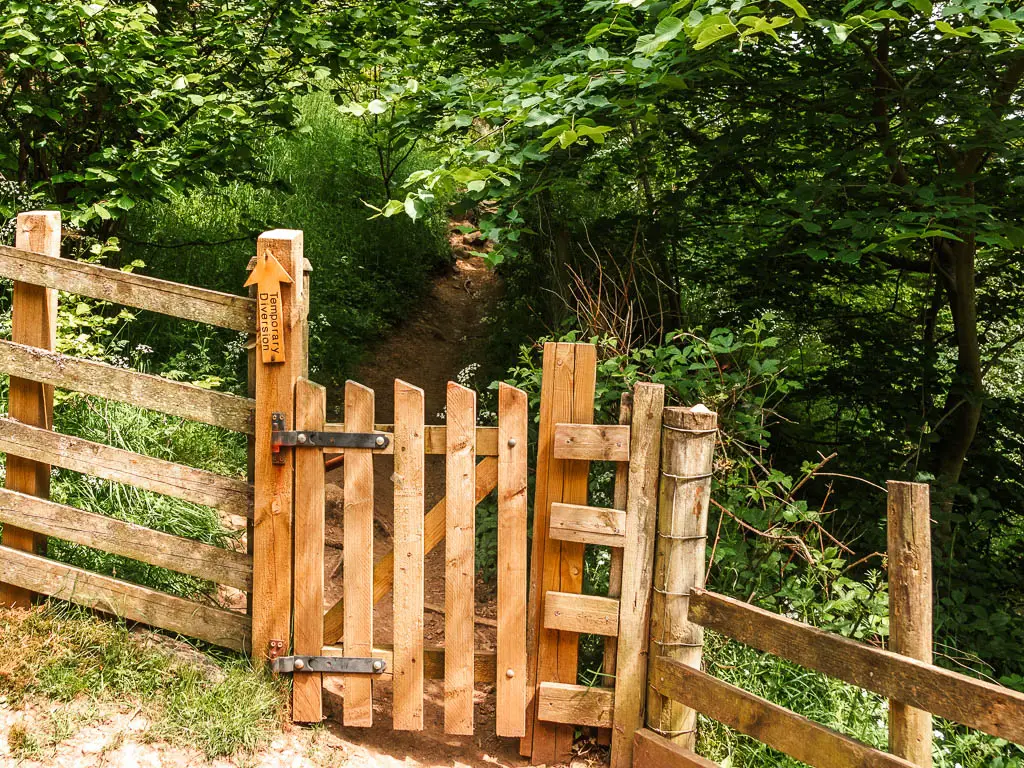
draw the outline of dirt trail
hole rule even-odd
[[[427,297],[415,314],[372,349],[354,379],[375,391],[376,422],[393,422],[394,379],[399,378],[424,389],[426,423],[443,424],[447,383],[478,357],[485,337],[481,320],[492,309],[500,288],[496,278],[479,257],[468,254],[463,236],[453,230],[451,241],[457,259],[453,273],[436,278]],[[329,728],[349,743],[348,759],[357,766],[363,756],[370,765],[388,765],[387,756],[405,765],[520,764],[514,741],[495,738],[492,686],[477,686],[476,735],[472,738],[451,737],[443,733],[443,682],[427,681],[423,733],[413,734],[390,731],[391,685],[383,680],[374,689],[374,729],[342,729],[334,720]],[[330,606],[341,596],[342,468],[328,474],[326,577],[326,601]],[[393,464],[390,456],[377,456],[374,461],[375,561],[391,550],[391,525],[393,518],[392,480]],[[444,548],[442,544],[425,558],[425,604],[444,609]],[[425,471],[425,509],[429,509],[445,495],[444,456],[427,456]],[[374,614],[374,635],[377,643],[392,643],[392,600],[390,594],[377,604]],[[442,614],[427,610],[424,617],[425,644],[438,646],[444,645],[444,623]],[[477,584],[477,614],[488,618],[495,615],[493,588]],[[340,718],[341,692],[338,681],[328,683],[325,705]],[[486,624],[477,624],[477,648],[494,648],[494,629]],[[343,411],[343,387],[330,392],[328,406],[332,419]]]

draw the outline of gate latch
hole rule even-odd
[[[379,675],[386,670],[386,663],[383,659],[368,657],[293,656],[286,656],[272,659],[272,671],[279,674],[300,673],[322,673]]]
[[[284,458],[280,451],[281,447],[327,447],[373,449],[378,450],[385,449],[391,441],[387,435],[377,432],[366,433],[315,431],[286,431],[286,419],[284,413],[274,412],[272,416],[271,446],[273,453],[273,463],[280,464],[284,462]]]

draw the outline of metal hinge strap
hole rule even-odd
[[[272,661],[272,670],[278,674],[302,673],[367,674],[371,675],[383,673],[386,669],[386,662],[382,659],[370,657],[350,657],[308,656],[299,655],[279,657]]]
[[[387,448],[390,442],[388,435],[377,432],[368,433],[286,430],[286,418],[284,414],[275,412],[272,416],[271,446],[277,462],[282,447],[322,447],[381,450]]]

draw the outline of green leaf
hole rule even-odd
[[[388,107],[387,103],[379,99],[375,99],[370,101],[366,108],[372,114],[378,115],[384,113]]]
[[[799,18],[806,19],[810,17],[805,7],[797,0],[778,0],[783,4],[792,10]]]

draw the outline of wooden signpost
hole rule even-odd
[[[263,364],[286,362],[285,350],[283,309],[282,305],[281,284],[292,284],[292,278],[269,250],[258,261],[244,286],[257,285],[258,346]]]

